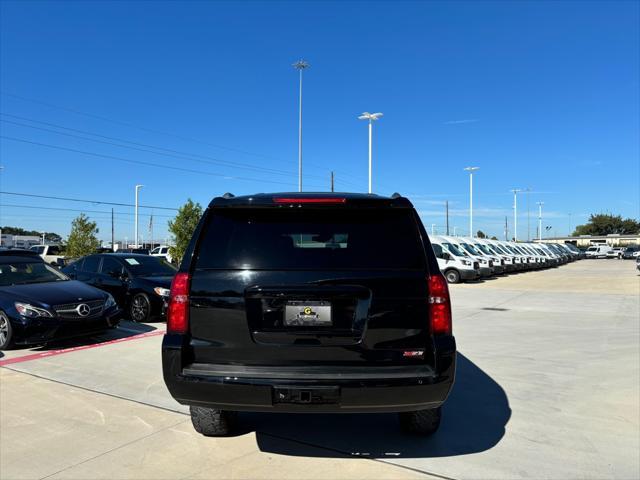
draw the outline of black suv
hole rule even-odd
[[[452,331],[449,293],[423,225],[409,200],[400,196],[385,197],[361,194],[317,194],[285,193],[235,197],[229,194],[213,200],[203,215],[172,284],[162,355],[164,379],[174,399],[190,407],[194,429],[205,435],[226,435],[232,427],[236,411],[289,412],[400,412],[400,424],[407,431],[429,434],[438,430],[442,406],[454,382],[456,347]]]

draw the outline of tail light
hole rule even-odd
[[[429,305],[430,324],[432,334],[441,334],[450,335],[452,332],[452,319],[449,290],[445,278],[441,275],[433,275],[428,278],[429,295],[428,299]]]
[[[189,292],[190,276],[186,273],[177,273],[174,278],[171,285],[170,296],[167,314],[167,333],[179,334],[183,334],[188,331],[189,317]]]

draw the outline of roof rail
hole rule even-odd
[[[228,199],[236,197],[235,196],[235,195],[229,192],[227,192],[222,195],[222,198]]]
[[[394,192],[391,196],[392,199],[400,198],[403,196],[400,193],[396,192]]]

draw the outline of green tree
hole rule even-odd
[[[478,230],[476,236],[479,238],[487,238],[487,235],[483,232],[480,230]]]
[[[70,234],[68,240],[66,251],[67,256],[74,258],[79,257],[93,253],[99,248],[100,243],[96,236],[99,231],[95,222],[90,221],[86,214],[81,214],[73,220]]]
[[[493,236],[492,235],[491,240],[497,240],[499,239],[495,236]]]
[[[620,215],[604,214],[591,214],[588,222],[583,225],[578,225],[572,235],[574,236],[585,235],[598,235],[621,234],[636,234],[640,233],[640,222],[631,218],[623,219]]]
[[[175,263],[180,263],[194,232],[203,213],[203,209],[199,203],[194,203],[190,198],[180,209],[176,217],[168,222],[168,228],[175,238],[175,245],[171,247],[169,252],[172,258]]]

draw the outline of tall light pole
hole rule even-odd
[[[538,226],[539,237],[539,241],[543,240],[542,239],[542,208],[544,204],[544,202],[536,202],[539,207]]]
[[[138,205],[139,189],[143,187],[143,185],[136,185],[135,188],[135,233],[135,238],[134,242],[135,244],[135,248],[138,248]]]
[[[514,189],[510,191],[512,191],[514,195],[514,202],[513,206],[514,212],[514,225],[513,229],[514,235],[514,241],[518,242],[517,241],[517,193],[521,192],[523,190],[519,189]]]
[[[380,112],[372,114],[368,112],[363,112],[358,118],[361,120],[368,120],[369,124],[369,154],[368,161],[369,159],[368,168],[368,193],[371,194],[372,192],[372,123],[384,115]]]
[[[528,186],[524,191],[526,192],[527,196],[526,195],[527,207],[527,242],[530,242],[531,237],[530,236],[530,216],[529,199],[529,195],[532,189]]]
[[[568,213],[569,219],[569,232],[568,236],[571,236],[572,234],[572,213]]]
[[[292,65],[299,71],[299,144],[298,153],[299,173],[298,184],[299,192],[302,192],[302,93],[303,71],[311,65],[304,60],[300,60]]]
[[[474,237],[473,230],[473,172],[479,169],[479,167],[470,167],[472,166],[464,168],[464,170],[469,172],[469,193],[470,191],[469,198],[469,234],[472,239]]]
[[[434,223],[432,223],[431,226],[431,234],[432,236],[435,235],[435,228],[436,224]]]

